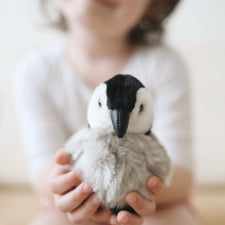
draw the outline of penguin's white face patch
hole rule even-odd
[[[135,106],[130,115],[130,119],[127,132],[138,133],[144,133],[148,131],[151,127],[153,122],[153,99],[149,91],[145,88],[140,88],[137,92]]]
[[[110,116],[110,111],[107,106],[106,88],[106,84],[104,83],[102,83],[95,89],[90,100],[88,108],[87,115],[88,124],[89,124],[91,128],[108,128],[112,129],[112,124]]]
[[[136,101],[135,106],[132,111],[130,115],[128,127],[127,132],[136,133],[145,133],[151,128],[153,120],[153,99],[149,91],[145,88],[140,88],[137,92],[136,97]],[[108,109],[107,102],[106,90],[107,86],[104,82],[95,89],[90,100],[87,113],[87,117],[88,123],[91,128],[100,128],[109,129],[113,131],[113,127],[110,113],[112,111]]]

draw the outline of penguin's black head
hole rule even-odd
[[[139,80],[134,77],[130,75],[122,75],[120,74],[115,76],[109,80],[105,82],[107,87],[106,92],[107,90],[107,104],[108,108],[112,110],[117,109],[122,109],[128,112],[132,112],[136,102],[136,98],[137,92],[139,89],[144,87],[144,86]]]
[[[118,137],[123,138],[127,131],[134,133],[143,133],[143,134],[149,130],[152,124],[153,116],[153,102],[151,94],[149,92],[140,81],[131,75],[125,75],[119,74],[104,83],[100,84],[95,90],[93,94],[89,103],[88,112],[88,123],[90,124],[90,128],[100,128],[113,129]]]

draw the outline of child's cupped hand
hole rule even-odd
[[[148,217],[153,215],[156,209],[156,204],[154,198],[162,188],[164,184],[163,183],[159,178],[155,176],[150,176],[152,177],[149,177],[146,184],[148,188],[152,191],[153,195],[153,199],[151,200],[146,199],[140,195],[136,192],[130,192],[125,196],[125,200],[129,206],[130,206],[135,210],[136,214],[132,214],[127,211],[121,211],[117,216],[113,215],[110,218],[110,223],[114,225],[120,224],[129,225],[139,225],[143,224],[144,217]]]
[[[89,184],[81,182],[82,173],[79,169],[71,170],[69,165],[70,161],[70,156],[62,149],[57,152],[55,157],[55,161],[56,165],[53,169],[52,174],[50,181],[50,188],[54,195],[55,205],[62,211],[66,213],[70,221],[75,224],[79,224],[87,221],[92,220],[96,222],[103,222],[108,221],[112,214],[109,209],[99,209],[101,205],[101,202],[98,198],[93,192],[92,188]]]
[[[53,169],[52,176],[50,180],[50,184],[51,190],[54,194],[55,204],[60,210],[66,213],[70,221],[75,224],[79,224],[86,221],[90,220],[96,222],[109,222],[113,224],[139,225],[143,223],[144,217],[148,217],[155,213],[156,205],[154,200],[148,200],[144,198],[136,192],[132,192],[128,193],[125,197],[125,201],[135,210],[136,214],[132,214],[127,211],[121,211],[117,216],[112,214],[110,210],[105,208],[101,208],[101,202],[93,191],[91,186],[89,184],[81,182],[82,172],[77,169],[71,171],[69,166],[70,160],[70,156],[62,149],[57,152],[55,159],[55,168]],[[155,196],[161,189],[163,185],[162,181],[158,178],[152,175],[147,181],[147,186],[153,193]]]

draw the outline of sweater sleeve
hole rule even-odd
[[[192,156],[191,152],[192,148],[191,119],[190,87],[190,84],[186,69],[181,59],[177,55],[167,48],[159,48],[153,57],[151,55],[151,65],[149,68],[149,62],[146,68],[145,74],[148,74],[147,79],[148,88],[152,91],[154,99],[154,114],[153,131],[159,139],[166,149],[174,164],[180,165],[192,171]]]
[[[54,104],[50,101],[48,93],[49,81],[49,71],[41,56],[34,53],[32,53],[23,60],[18,66],[15,73],[13,85],[14,98],[18,117],[25,149],[27,155],[29,168],[29,173],[32,181],[34,180],[41,168],[52,161],[55,153],[60,147],[62,147],[66,140],[66,132],[60,117],[57,113],[57,111],[54,107]]]

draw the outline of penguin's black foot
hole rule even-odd
[[[120,208],[116,207],[112,208],[110,208],[111,212],[116,215],[121,211],[127,211],[133,214],[135,214],[136,213],[133,208],[128,205],[124,206],[126,207]]]

